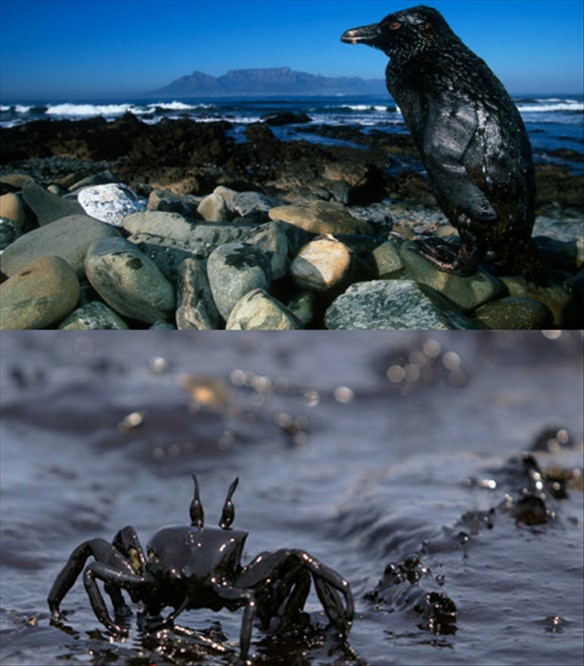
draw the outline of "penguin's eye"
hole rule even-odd
[[[390,24],[389,27],[390,30],[397,30],[401,28],[402,27],[401,23],[400,23],[396,21]]]

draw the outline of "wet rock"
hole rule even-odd
[[[581,269],[576,275],[568,279],[566,283],[566,289],[573,299],[576,305],[580,310],[584,309],[584,269]]]
[[[11,276],[20,270],[31,261],[42,256],[59,256],[69,263],[79,278],[85,274],[84,260],[87,250],[96,241],[111,237],[119,237],[119,232],[110,226],[91,217],[84,215],[72,215],[54,221],[39,228],[33,230],[19,238],[6,249],[0,260],[3,272]]]
[[[546,286],[535,285],[526,281],[524,277],[514,276],[502,276],[501,280],[507,288],[510,296],[517,297],[527,297],[538,301],[547,307],[553,313],[553,326],[563,328],[575,328],[580,329],[584,327],[584,314],[570,293],[560,283],[552,281]]]
[[[61,330],[127,330],[129,327],[123,319],[103,303],[99,301],[91,301],[78,308],[62,321],[58,328]]]
[[[230,242],[219,246],[209,255],[207,269],[210,287],[216,306],[223,319],[227,320],[231,311],[236,303],[247,293],[255,289],[266,289],[270,283],[271,275],[270,260],[262,250],[246,242]]]
[[[371,234],[372,230],[369,224],[362,220],[358,220],[351,215],[343,204],[335,202],[313,201],[306,204],[289,205],[272,208],[269,212],[269,217],[273,220],[281,220],[290,224],[296,225],[308,232],[315,234],[329,234],[356,233]]]
[[[303,291],[294,295],[287,304],[288,309],[306,328],[314,318],[315,310],[315,304],[316,298],[314,293],[310,291]]]
[[[8,193],[0,196],[0,217],[11,219],[21,230],[25,221],[24,207],[20,197],[14,193]]]
[[[197,208],[198,214],[204,219],[209,222],[223,222],[227,220],[228,214],[228,209],[225,201],[221,195],[213,193],[205,197],[204,197]]]
[[[146,209],[146,200],[138,196],[128,187],[119,183],[111,183],[84,188],[78,193],[77,200],[87,214],[101,221],[111,225],[121,227],[125,216],[142,211]]]
[[[176,330],[176,325],[171,322],[158,320],[151,325],[149,330]]]
[[[221,196],[224,200],[230,212],[234,213],[236,212],[233,206],[234,197],[239,193],[237,191],[223,185],[218,185],[212,192]]]
[[[541,236],[533,238],[538,252],[545,264],[553,268],[570,272],[577,272],[584,264],[584,239],[580,238],[567,242]]]
[[[240,299],[232,309],[226,324],[226,330],[295,330],[303,328],[301,322],[281,303],[271,296],[264,289],[253,289]]]
[[[261,225],[245,222],[235,222],[226,224],[218,223],[198,223],[190,221],[175,213],[169,213],[150,211],[129,216],[124,219],[124,226],[131,234],[132,241],[144,234],[151,236],[150,242],[187,251],[199,257],[206,257],[216,248],[226,243],[246,239],[261,229]]]
[[[210,288],[206,272],[200,261],[193,259],[186,259],[180,266],[177,284],[177,302],[176,323],[179,330],[187,329],[210,330],[218,328],[220,323],[220,317],[215,305]]]
[[[271,271],[271,276],[273,280],[281,278],[288,272],[289,262],[290,245],[286,228],[288,226],[280,222],[269,222],[261,226],[258,231],[249,236],[247,241],[262,250],[266,255],[270,261]]]
[[[232,210],[242,217],[258,215],[267,217],[270,210],[282,203],[276,199],[269,197],[258,192],[241,192],[235,194],[232,201]]]
[[[66,261],[59,257],[50,256],[37,258],[11,277],[0,286],[0,326],[1,330],[12,329],[39,329],[46,328],[60,321],[74,309],[78,302],[80,291],[79,282],[73,270]]]
[[[172,238],[162,238],[158,236],[152,236],[148,234],[133,234],[127,238],[132,243],[143,253],[153,261],[169,282],[175,284],[182,263],[187,259],[197,259],[199,256],[188,250],[182,249],[184,244],[174,244]]]
[[[555,165],[539,166],[536,170],[536,202],[537,206],[549,203],[554,203],[564,207],[573,207],[582,209],[584,203],[582,193],[584,190],[584,176],[581,174],[574,175],[560,167]]]
[[[88,250],[85,264],[87,277],[94,288],[108,305],[121,315],[149,323],[153,323],[158,320],[166,320],[174,313],[175,301],[174,289],[155,264],[132,243],[122,238],[108,238],[94,243]]]
[[[293,124],[303,124],[311,122],[311,118],[307,115],[303,113],[285,112],[279,112],[281,113],[269,114],[262,117],[262,121],[268,125],[273,126],[281,126]]]
[[[184,216],[175,212],[147,211],[132,214],[125,217],[123,221],[123,227],[131,234],[138,234],[142,233],[157,236],[173,238],[175,241],[187,242],[194,230],[195,226],[193,222],[186,220]]]
[[[1,194],[22,190],[24,183],[33,179],[30,175],[23,173],[10,173],[1,175],[0,176],[0,190]]]
[[[74,192],[84,188],[100,185],[111,184],[116,182],[116,177],[109,169],[101,172],[84,177],[79,180],[75,180],[73,184],[68,187],[69,192]]]
[[[434,329],[438,330],[479,328],[479,326],[445,303],[441,303],[439,307],[425,294],[415,282],[406,280],[381,280],[353,284],[326,309],[325,324],[328,329],[415,329]]]
[[[38,223],[42,226],[61,218],[80,214],[85,216],[85,210],[77,201],[65,199],[49,192],[32,180],[24,183],[23,190],[23,196],[26,203],[34,213],[37,219]]]
[[[543,329],[551,327],[553,322],[553,315],[547,306],[533,299],[524,297],[506,297],[486,304],[479,308],[473,313],[473,317],[488,329],[497,330],[524,330]]]
[[[373,267],[374,273],[379,279],[397,277],[402,273],[404,267],[397,244],[393,240],[389,240],[380,245],[371,252],[371,263]]]
[[[178,168],[175,176],[172,172],[168,174],[165,169],[162,174],[156,173],[154,177],[149,184],[155,190],[164,191],[172,195],[182,199],[191,197],[196,198],[202,187],[201,180],[195,176],[185,174],[189,172]],[[196,217],[197,215],[189,215],[188,216]],[[196,205],[198,206],[199,200]]]
[[[245,134],[248,141],[252,143],[265,144],[273,144],[278,142],[274,134],[266,124],[259,122],[249,124],[246,128]]]
[[[200,198],[193,196],[178,196],[169,191],[157,189],[151,192],[148,198],[147,209],[149,211],[172,212],[188,218],[198,218],[197,208],[200,202]]]
[[[4,251],[9,246],[21,236],[21,231],[19,225],[14,220],[7,217],[0,217],[0,252]]]
[[[411,250],[416,246],[411,242],[405,242],[400,249],[400,256],[409,274],[417,283],[425,285],[441,293],[464,310],[472,310],[504,294],[506,290],[502,282],[497,279],[480,267],[472,276],[462,277],[439,270],[422,257]]]
[[[312,241],[302,248],[290,267],[290,273],[296,284],[302,289],[306,289],[318,292],[325,292],[340,288],[347,283],[351,274],[352,262],[352,254],[348,247],[342,243],[335,240],[326,238]]]

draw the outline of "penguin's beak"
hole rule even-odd
[[[361,43],[368,45],[374,45],[381,34],[380,25],[378,24],[372,24],[370,25],[364,26],[347,30],[341,37],[341,41],[346,43],[353,44]]]

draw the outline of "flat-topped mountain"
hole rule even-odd
[[[197,71],[175,80],[168,85],[151,93],[154,96],[171,97],[175,96],[186,97],[209,96],[259,95],[316,95],[355,94],[377,94],[386,92],[384,79],[365,80],[359,77],[330,77],[294,71],[287,67],[273,68],[231,70],[222,76],[216,77]]]

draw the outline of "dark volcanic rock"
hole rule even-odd
[[[293,124],[303,124],[311,122],[311,118],[307,115],[303,113],[283,112],[282,113],[270,114],[262,117],[263,122],[272,126],[281,126]]]
[[[128,113],[119,119],[110,123],[101,117],[75,121],[61,120],[43,120],[19,126],[2,129],[0,147],[0,164],[35,157],[46,157],[57,156],[87,160],[111,160],[127,154],[135,137],[147,127],[132,114]]]

